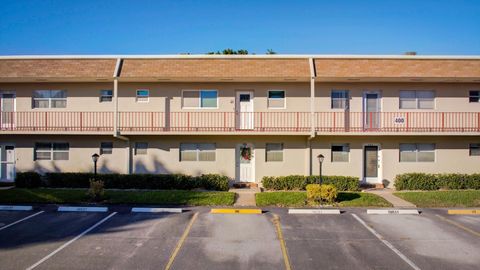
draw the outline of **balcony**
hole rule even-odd
[[[352,112],[317,112],[313,114],[306,112],[258,112],[246,113],[224,112],[118,112],[118,129],[121,133],[130,134],[173,133],[229,133],[233,134],[246,133],[282,133],[307,134],[311,131],[312,119],[315,131],[320,134],[341,133],[371,133],[393,134],[406,133],[480,133],[480,112],[380,112],[376,113]],[[0,117],[0,132],[5,133],[30,133],[35,132],[58,133],[112,133],[114,129],[114,112],[1,112]]]

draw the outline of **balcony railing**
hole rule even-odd
[[[305,132],[311,131],[312,115],[308,112],[249,112],[245,113],[227,112],[118,112],[118,131],[123,132]],[[316,112],[313,116],[314,131],[325,133],[352,132],[480,132],[480,112],[334,112]],[[50,111],[46,112],[0,112],[0,131],[20,131],[29,132],[41,131],[98,132],[113,132],[114,126],[114,112],[55,112]]]

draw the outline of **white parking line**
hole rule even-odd
[[[0,227],[0,231],[12,226],[21,222],[27,220],[44,212],[45,211],[42,211],[38,212],[34,214],[33,214],[21,219],[9,224],[2,227]]]
[[[180,208],[133,208],[132,207],[131,212],[136,213],[182,213],[184,209]]]
[[[33,269],[50,258],[63,249],[72,243],[91,231],[109,219],[116,214],[118,212],[114,212],[98,222],[74,238],[64,244],[49,254],[33,265],[27,268],[27,270],[29,270]]]
[[[5,211],[30,211],[34,208],[32,206],[14,205],[0,205],[0,210]]]
[[[290,214],[341,214],[340,210],[338,209],[289,209],[288,212]]]
[[[368,230],[383,243],[388,247],[415,270],[422,270],[416,265],[402,253],[389,242],[386,240],[378,233],[372,228],[369,226],[361,219],[355,214],[352,213],[352,216],[361,224]]]

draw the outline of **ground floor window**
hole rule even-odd
[[[266,146],[266,162],[282,162],[283,160],[283,144],[281,143],[267,143]]]
[[[418,143],[414,144],[410,143],[400,144],[400,162],[435,162],[435,144]]]
[[[35,151],[34,160],[68,160],[69,158],[69,143],[56,143],[42,142],[38,142],[36,143],[35,144]]]
[[[216,161],[216,145],[209,143],[180,143],[180,161]]]
[[[136,142],[135,145],[135,154],[138,155],[145,155],[147,154],[148,144],[147,142]]]
[[[334,162],[349,162],[349,155],[350,149],[349,144],[332,144],[331,149],[331,161]]]
[[[101,142],[100,149],[100,153],[101,155],[112,154],[113,150],[113,142]]]
[[[472,156],[480,156],[480,143],[471,143],[469,146],[469,155]]]

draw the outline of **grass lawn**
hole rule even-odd
[[[100,203],[111,204],[155,204],[190,205],[194,206],[199,205],[233,205],[235,194],[230,192],[210,192],[188,191],[179,190],[157,191],[121,191],[105,190],[105,200]],[[86,194],[87,189],[29,189],[16,188],[7,190],[0,190],[0,203],[90,203],[89,199]]]
[[[414,192],[397,192],[393,194],[412,203],[420,207],[480,207],[480,190],[450,190],[448,191],[436,191]]]
[[[256,194],[256,200],[257,206],[271,206],[296,207],[307,206],[306,201],[306,192],[283,192],[265,192]],[[359,192],[339,192],[338,194],[336,206],[341,207],[391,207],[391,204],[377,195]]]

